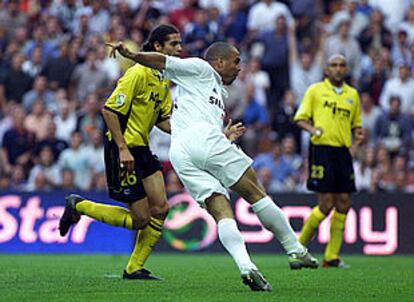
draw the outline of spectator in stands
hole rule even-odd
[[[403,20],[405,15],[408,10],[411,1],[400,1],[378,0],[369,0],[372,6],[381,10],[385,17],[385,23],[387,28],[392,29],[397,27]]]
[[[401,112],[410,113],[414,112],[414,80],[411,75],[411,68],[406,61],[399,64],[399,75],[386,81],[380,97],[380,105],[384,110],[388,110],[390,107],[390,98],[393,96],[398,96],[401,101]]]
[[[291,162],[286,161],[282,155],[283,155],[280,143],[275,142],[271,153],[259,154],[255,159],[253,166],[254,169],[260,172],[261,169],[266,168],[271,171],[271,186],[275,192],[280,192],[288,190],[292,191],[296,185],[295,178],[299,176],[298,172],[294,170]]]
[[[378,55],[374,55],[372,60],[372,64],[373,68],[366,73],[362,74],[360,84],[362,91],[367,91],[370,95],[375,106],[379,105],[380,96],[386,81],[388,77],[388,73],[386,68],[383,64],[382,58]]]
[[[357,37],[361,47],[361,49],[364,53],[368,53],[370,49],[374,49],[376,52],[380,51],[382,47],[386,47],[387,49],[391,49],[393,41],[392,33],[385,27],[384,22],[384,17],[381,11],[377,9],[374,9],[371,15],[369,24],[368,24]]]
[[[53,160],[56,161],[59,157],[62,151],[68,148],[69,146],[67,142],[57,137],[56,132],[56,125],[54,121],[50,119],[47,123],[45,127],[46,134],[44,138],[44,139],[38,141],[34,149],[34,154],[36,157],[39,156],[40,152],[43,148],[47,147],[51,149],[53,154]]]
[[[56,16],[59,20],[65,30],[71,32],[73,29],[73,20],[77,9],[76,4],[76,0],[68,0],[64,1],[53,1],[50,7],[49,12],[51,16]]]
[[[160,10],[156,6],[156,2],[149,0],[143,0],[140,4],[133,20],[132,21],[132,27],[139,30],[141,32],[147,37],[151,30],[157,22],[157,20],[161,15]]]
[[[92,93],[96,93],[100,96],[103,96],[108,89],[108,85],[109,77],[101,67],[97,59],[97,54],[95,50],[89,49],[86,62],[77,66],[74,71],[71,78],[72,84],[70,96],[75,96],[79,103],[83,103],[88,95]]]
[[[5,188],[14,191],[24,191],[26,188],[27,184],[25,168],[21,165],[15,165],[11,174],[11,175],[9,188]]]
[[[9,1],[2,3],[2,8],[0,11],[0,28],[6,28],[7,32],[8,38],[13,38],[15,35],[15,31],[20,27],[25,27],[27,23],[27,17],[24,13],[19,10],[19,1]]]
[[[38,99],[33,104],[31,113],[25,118],[24,124],[27,130],[35,134],[36,141],[40,141],[46,138],[47,132],[47,126],[52,119],[52,117],[50,113],[46,111],[45,105],[42,99]]]
[[[278,138],[282,139],[288,136],[293,137],[298,150],[301,150],[301,129],[293,122],[293,118],[298,108],[296,104],[295,96],[292,90],[287,90],[279,107],[274,116],[272,124],[272,130],[278,134]]]
[[[333,34],[343,20],[350,20],[350,35],[353,37],[357,37],[366,26],[368,25],[369,21],[368,17],[359,11],[358,10],[358,5],[360,1],[356,0],[344,0],[342,9],[334,14],[329,25],[329,31]]]
[[[12,115],[13,123],[12,128],[5,132],[3,139],[2,146],[0,150],[0,164],[6,173],[11,173],[15,165],[22,165],[26,169],[30,169],[32,162],[32,153],[35,140],[35,136],[25,128],[24,123],[26,116],[24,109],[21,106],[17,105],[13,107]]]
[[[408,43],[410,44],[414,43],[414,6],[412,2],[407,12],[406,13],[406,17],[404,21],[399,24],[399,28],[404,30],[407,33],[408,37]]]
[[[247,129],[243,136],[241,138],[241,142],[244,151],[248,154],[252,156],[256,153],[257,144],[261,134],[264,133],[264,129],[268,126],[269,120],[267,111],[265,107],[257,102],[254,97],[255,86],[251,83],[247,85],[247,105],[244,112],[243,117],[243,124]]]
[[[68,89],[71,77],[71,76],[78,62],[73,60],[69,56],[69,41],[62,41],[59,46],[59,54],[57,57],[49,58],[44,67],[41,74],[46,77],[49,83],[50,89],[55,90],[61,88]]]
[[[44,26],[40,25],[38,25],[33,29],[32,34],[32,39],[27,42],[23,51],[25,55],[25,56],[30,57],[32,56],[34,50],[38,47],[42,49],[42,64],[46,63],[49,58],[57,56],[57,48],[50,42],[46,40],[45,41],[45,36],[44,34],[45,30]]]
[[[62,152],[59,157],[58,162],[61,169],[69,169],[73,171],[75,176],[74,181],[75,185],[82,190],[88,190],[91,184],[92,170],[91,164],[92,163],[88,162],[89,156],[85,151],[85,147],[82,143],[82,136],[80,132],[74,132],[71,138],[70,147]]]
[[[90,143],[85,146],[85,151],[88,155],[88,161],[91,167],[92,171],[92,176],[94,180],[98,179],[100,175],[104,174],[105,170],[104,155],[104,149],[102,131],[99,129],[92,130]]]
[[[264,45],[264,51],[261,63],[264,70],[269,74],[271,81],[270,99],[272,100],[269,104],[269,108],[271,112],[274,112],[275,108],[277,108],[278,100],[280,100],[286,90],[289,86],[289,67],[288,58],[289,54],[287,28],[286,19],[284,15],[279,15],[276,20],[274,31],[266,32],[259,36],[259,41]]]
[[[318,48],[314,56],[309,50],[304,50],[299,54],[298,50],[295,27],[294,25],[289,27],[289,65],[290,86],[298,100],[300,102],[309,86],[319,81],[323,78],[323,68],[324,46],[326,38],[325,32],[320,35],[320,40],[318,44]]]
[[[234,123],[242,120],[245,109],[248,103],[247,96],[247,91],[249,83],[247,77],[247,69],[245,65],[243,65],[236,80],[229,86],[227,87],[228,93],[228,97],[226,101],[226,111],[228,116],[233,119]]]
[[[96,93],[92,93],[88,95],[82,108],[82,111],[77,120],[76,127],[76,131],[80,132],[84,140],[89,141],[94,131],[98,129],[102,134],[105,128],[105,124],[101,112],[101,106],[99,102],[99,98]]]
[[[43,67],[42,60],[42,50],[40,47],[36,47],[33,52],[31,58],[25,61],[22,65],[22,71],[27,74],[31,77],[34,78],[40,73]]]
[[[36,179],[39,174],[43,174],[45,183],[44,185],[46,190],[51,190],[57,188],[61,183],[61,170],[59,166],[55,162],[52,149],[47,146],[41,148],[39,156],[39,161],[32,169],[29,175],[27,184],[26,189],[28,191],[34,191],[36,188]]]
[[[57,17],[52,16],[48,15],[46,20],[45,31],[45,39],[49,44],[53,46],[54,51],[53,56],[57,55],[56,51],[63,40],[64,38],[64,34],[62,30],[61,26]]]
[[[17,53],[12,56],[12,64],[10,69],[6,71],[0,83],[0,107],[4,106],[8,102],[14,102],[21,103],[24,93],[30,90],[32,86],[33,80],[30,76],[23,72],[22,65],[25,59],[24,55]]]
[[[180,31],[181,32],[183,32],[186,25],[194,20],[196,11],[195,6],[195,0],[182,0],[181,3],[181,8],[176,8],[178,9],[173,10],[169,13],[169,17],[172,24],[177,27]]]
[[[220,25],[220,30],[222,34],[226,40],[234,41],[240,44],[246,38],[247,30],[247,16],[246,12],[242,10],[242,5],[241,1],[235,0],[230,0],[230,8],[228,13],[224,15],[224,17]]]
[[[89,32],[102,34],[108,31],[110,17],[108,12],[103,6],[103,2],[99,0],[92,0],[91,2],[92,12],[89,18],[89,22],[88,24],[89,28]]]
[[[54,117],[54,121],[56,126],[56,137],[64,141],[69,142],[72,132],[76,129],[77,119],[73,106],[65,99],[60,101],[58,106],[59,106],[58,114]]]
[[[407,155],[410,145],[412,126],[409,116],[401,109],[401,99],[397,96],[392,96],[389,101],[390,105],[388,110],[381,115],[376,121],[374,135],[376,144],[382,144],[391,155],[393,157],[398,154],[403,154]]]
[[[355,160],[354,162],[355,182],[358,192],[366,192],[370,190],[372,186],[372,178],[376,163],[375,160],[375,150],[373,147],[369,147],[364,151],[362,160]]]
[[[257,102],[255,98],[255,88],[254,84],[250,83],[247,87],[247,100],[248,102],[244,112],[243,119],[243,123],[247,128],[258,132],[262,129],[267,126],[269,121],[267,112],[265,107]]]
[[[409,47],[408,38],[408,34],[405,28],[404,28],[400,26],[396,34],[393,45],[392,46],[391,53],[393,62],[401,63],[402,62],[410,62],[411,58],[411,55]]]
[[[374,105],[371,96],[368,92],[362,92],[361,95],[360,99],[361,107],[361,115],[364,129],[367,130],[369,137],[373,137],[374,136],[375,126],[376,122],[381,115],[382,115],[382,111],[379,107]]]
[[[65,191],[79,191],[79,188],[76,186],[75,181],[75,175],[74,171],[68,168],[62,170],[62,183],[60,188],[58,189]]]
[[[252,83],[255,88],[255,93],[254,97],[257,102],[261,105],[267,107],[268,105],[267,95],[268,95],[270,88],[270,78],[267,72],[261,69],[260,61],[256,58],[251,58],[248,63],[247,70],[247,82]]]
[[[393,170],[395,174],[395,192],[404,193],[414,193],[414,172],[409,169],[408,164],[407,157],[403,155],[399,155],[394,158],[393,163]]]
[[[218,35],[218,28],[215,23],[210,22],[207,10],[200,9],[196,11],[196,13],[193,22],[188,23],[184,28],[183,40],[186,53],[190,56],[202,56],[204,50],[211,44],[215,41]]]
[[[135,41],[134,41],[128,37],[126,28],[122,25],[117,25],[113,30],[113,37],[107,42],[111,42],[113,43],[117,42],[122,41],[125,46],[129,49],[134,52],[138,51],[138,46]],[[117,60],[119,64],[120,68],[122,74],[126,72],[126,70],[134,64],[131,60],[124,58],[121,56],[117,56]]]
[[[34,81],[32,89],[28,91],[24,94],[22,99],[24,108],[27,112],[31,112],[35,102],[41,100],[44,104],[48,112],[55,113],[57,112],[57,104],[55,96],[55,93],[47,88],[47,79],[43,76],[37,76]]]
[[[119,62],[115,59],[108,57],[107,54],[106,45],[102,44],[98,46],[97,52],[97,56],[101,66],[105,71],[106,74],[108,75],[110,86],[114,85],[115,83],[119,78],[121,74],[120,71]]]
[[[261,0],[254,4],[250,9],[248,13],[248,17],[247,26],[249,33],[249,37],[252,41],[265,32],[269,32],[274,30],[274,25],[279,17],[283,16],[285,21],[290,25],[293,25],[294,20],[287,6],[283,3],[279,1],[269,0]]]

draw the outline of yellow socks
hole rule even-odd
[[[158,219],[151,217],[147,226],[143,229],[137,232],[137,237],[134,249],[126,268],[128,274],[141,269],[151,252],[153,247],[161,236],[164,220]],[[97,203],[87,200],[83,200],[76,204],[76,210],[81,214],[86,215],[99,221],[115,226],[124,227],[124,228],[133,229],[133,221],[131,216],[129,210],[121,207]]]
[[[122,207],[102,204],[93,202],[88,200],[83,200],[76,204],[76,210],[80,213],[95,219],[96,220],[115,226],[122,227],[133,230],[133,221],[131,216],[129,210]]]
[[[302,245],[307,246],[311,240],[320,224],[325,218],[326,216],[320,210],[318,206],[317,206],[315,207],[314,207],[310,216],[309,216],[302,229],[299,237],[299,241]]]
[[[325,253],[324,260],[329,261],[339,258],[339,252],[343,241],[345,224],[346,218],[346,214],[340,213],[335,210],[331,218],[330,235],[330,239],[326,248]]]
[[[127,273],[130,274],[134,272],[143,268],[143,266],[150,254],[154,245],[156,244],[161,235],[164,222],[164,220],[158,219],[151,217],[148,225],[143,229],[138,231],[135,246],[128,263],[126,269]]]

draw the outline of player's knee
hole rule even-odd
[[[151,208],[151,216],[158,219],[164,219],[167,217],[169,210],[169,206],[167,202],[166,202],[159,206],[155,206]]]
[[[133,229],[138,230],[145,228],[148,224],[150,220],[150,216],[148,215],[141,215],[138,217],[133,217]]]
[[[143,211],[143,213],[132,213],[132,226],[134,229],[135,230],[140,230],[146,227],[150,220],[150,213],[148,212]]]
[[[320,210],[323,214],[328,215],[330,213],[333,208],[333,203],[325,203],[321,202],[323,203],[319,203],[319,205],[318,205]]]

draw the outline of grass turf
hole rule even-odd
[[[254,254],[253,259],[273,286],[273,292],[252,292],[242,284],[237,269],[228,255],[222,254],[193,254],[181,255],[155,254],[150,257],[147,267],[155,274],[163,277],[163,282],[149,281],[125,281],[119,278],[128,256],[84,255],[0,255],[0,301],[219,301],[414,301],[414,256],[371,257],[357,256],[345,256],[346,262],[352,266],[349,270],[327,269],[289,271],[287,264],[287,258],[279,255],[266,255]]]

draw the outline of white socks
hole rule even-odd
[[[221,242],[226,249],[233,258],[242,274],[246,274],[252,269],[257,269],[255,265],[252,262],[248,254],[244,240],[238,228],[235,220],[230,218],[224,218],[218,222],[218,232],[219,238]]]
[[[253,210],[265,228],[272,232],[282,245],[285,250],[288,253],[286,254],[297,253],[301,254],[307,250],[299,243],[297,238],[286,217],[282,211],[273,201],[268,195],[252,205]]]

